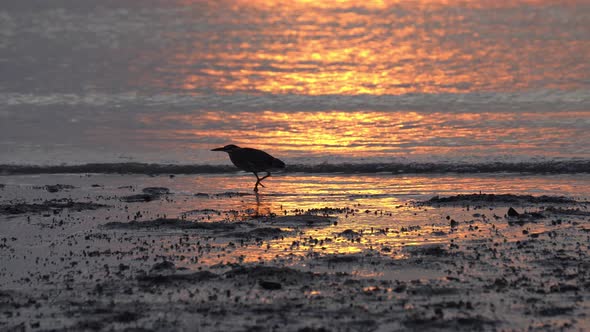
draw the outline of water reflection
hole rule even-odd
[[[509,155],[556,157],[578,157],[590,154],[590,147],[579,146],[578,141],[570,138],[589,139],[584,118],[588,115],[584,112],[493,113],[460,113],[456,114],[407,112],[282,112],[267,111],[263,112],[200,112],[196,114],[145,114],[140,120],[145,128],[141,130],[139,139],[162,149],[178,149],[183,155],[192,150],[210,150],[212,140],[224,144],[231,143],[268,150],[291,161],[300,158],[329,158],[333,163],[338,158],[364,160],[379,158],[403,158],[432,160],[433,157],[442,156],[449,159],[459,156],[479,157]],[[227,162],[222,156],[213,156],[219,163]]]
[[[460,92],[493,90],[508,91],[541,88],[569,89],[582,87],[590,69],[582,55],[590,53],[590,43],[587,38],[588,18],[574,0],[554,7],[550,1],[529,1],[516,6],[512,2],[438,1],[332,1],[328,2],[306,1],[279,2],[265,1],[180,2],[187,8],[181,19],[193,22],[188,28],[165,31],[172,46],[155,52],[148,51],[140,55],[140,63],[157,64],[156,70],[144,71],[137,85],[154,84],[166,89],[173,87],[184,91],[233,93],[238,92],[283,94],[287,93],[313,95],[334,94],[386,94]]]
[[[238,92],[265,94],[399,94],[415,92],[516,91],[543,89],[586,89],[590,70],[586,55],[590,53],[588,2],[583,0],[553,1],[455,1],[435,0],[405,1],[308,1],[224,0],[216,1],[186,0],[141,2],[130,0],[120,0],[96,4],[62,1],[60,6],[41,6],[35,10],[18,10],[10,5],[4,6],[0,24],[3,32],[3,85],[5,90],[26,93],[125,93],[129,92],[158,93],[232,94]]]
[[[516,176],[511,174],[470,176],[401,176],[360,174],[356,175],[281,175],[270,178],[272,185],[259,196],[253,195],[224,196],[219,199],[191,199],[178,204],[178,209],[185,209],[192,204],[201,208],[213,208],[220,211],[231,211],[230,216],[241,216],[233,220],[255,222],[256,227],[280,227],[285,233],[274,238],[264,238],[228,249],[225,245],[215,244],[223,250],[200,257],[200,263],[213,264],[221,262],[252,262],[278,259],[299,261],[315,255],[348,254],[372,251],[396,258],[404,257],[408,246],[431,244],[458,244],[467,241],[487,241],[491,239],[512,241],[526,238],[529,231],[539,233],[556,227],[547,219],[526,225],[527,232],[522,232],[523,228],[510,225],[504,217],[508,208],[506,204],[480,203],[469,206],[460,205],[443,207],[415,206],[410,202],[440,195],[470,194],[479,192],[502,194],[507,193],[575,196],[583,200],[590,196],[587,176]],[[310,211],[320,215],[327,214],[337,217],[336,223],[315,227],[298,227],[272,224],[270,216],[295,215]],[[214,181],[200,182],[201,186],[198,190],[221,192],[249,189],[250,176],[246,175],[214,176]],[[195,188],[188,178],[176,183],[178,191]],[[511,204],[519,210],[536,211],[539,207],[532,204],[521,206]],[[227,220],[227,214],[222,214],[211,221]],[[252,221],[251,217],[256,214],[265,216],[257,221]]]
[[[276,213],[272,211],[281,210],[275,205],[273,208],[272,198],[257,192],[253,194],[253,198],[249,197],[240,201],[237,207],[240,212],[236,215],[240,219],[247,220],[253,218],[258,218],[266,216],[274,215]]]

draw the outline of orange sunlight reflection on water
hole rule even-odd
[[[221,262],[252,262],[276,259],[302,260],[311,255],[348,254],[375,250],[386,256],[402,258],[407,254],[404,248],[417,245],[440,244],[447,246],[452,242],[487,240],[491,237],[499,237],[511,241],[525,238],[522,228],[510,225],[504,217],[510,205],[520,210],[534,211],[539,208],[530,204],[525,207],[512,204],[475,203],[469,208],[461,204],[446,207],[414,206],[411,201],[427,199],[435,195],[447,196],[458,194],[484,193],[541,194],[587,197],[588,177],[576,175],[568,176],[520,176],[509,174],[467,176],[441,175],[422,176],[414,175],[278,175],[267,179],[258,199],[253,195],[223,195],[217,199],[189,197],[189,201],[180,199],[177,204],[180,209],[211,209],[225,212],[218,216],[213,214],[211,221],[247,221],[256,223],[260,227],[278,227],[288,232],[276,238],[224,249],[220,255],[207,255],[200,258],[200,263],[213,264]],[[251,174],[208,176],[206,182],[200,177],[192,181],[186,176],[175,190],[192,190],[196,187],[204,191],[249,193],[255,179]],[[310,210],[335,217],[330,225],[299,228],[287,225],[273,225],[268,217],[299,214]],[[528,232],[542,232],[556,227],[547,220],[527,225]],[[251,221],[252,216],[263,216],[262,221]],[[174,210],[162,211],[169,215],[175,215]],[[456,226],[451,225],[450,218],[457,222]],[[210,185],[212,189],[207,189],[204,185]]]
[[[163,50],[163,54],[145,54],[145,58],[168,59],[156,72],[174,72],[174,81],[163,81],[146,73],[145,80],[154,80],[163,86],[173,84],[185,91],[212,90],[229,93],[234,92],[319,95],[334,94],[369,94],[373,95],[414,93],[458,93],[487,90],[521,90],[545,84],[544,88],[572,88],[585,78],[578,54],[589,54],[590,43],[575,37],[584,31],[584,24],[571,24],[565,32],[555,31],[552,26],[561,26],[556,17],[544,17],[550,24],[535,16],[525,15],[505,21],[478,16],[478,10],[500,10],[516,6],[512,2],[446,1],[307,1],[278,2],[266,1],[237,1],[226,4],[197,7],[192,15],[201,15],[200,10],[210,14],[206,23],[216,28],[181,33],[192,36],[191,41]],[[519,5],[547,6],[551,1],[528,1]],[[539,54],[543,54],[541,71],[535,69]],[[569,10],[576,7],[573,1],[571,6],[566,3],[563,8]],[[513,26],[512,21],[528,23]],[[529,37],[516,39],[516,34]],[[172,40],[182,37],[172,35]]]
[[[315,112],[283,112],[265,111],[261,112],[205,112],[194,115],[186,114],[150,114],[142,116],[140,120],[144,125],[156,128],[143,131],[145,141],[151,144],[163,144],[162,148],[193,149],[211,149],[210,143],[192,143],[214,139],[221,142],[260,148],[274,153],[285,158],[298,157],[324,157],[332,156],[362,158],[427,156],[438,155],[492,155],[496,153],[525,153],[531,155],[557,156],[563,154],[563,146],[573,143],[567,139],[575,135],[577,127],[555,126],[553,121],[557,117],[560,122],[572,122],[585,115],[577,112],[539,113],[434,113],[426,114],[415,112],[345,112],[337,111]],[[162,130],[157,126],[162,123],[168,124]],[[217,155],[221,161],[224,156]]]

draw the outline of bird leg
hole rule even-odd
[[[270,176],[271,174],[270,172],[266,171],[267,174],[258,180],[261,181],[266,178]]]
[[[255,177],[256,175],[257,181],[254,188],[254,192],[258,192],[258,185],[265,187],[264,184],[261,183],[262,180],[270,176],[271,174],[271,173],[267,171],[266,173],[267,173],[266,175],[260,178],[257,173],[258,172],[254,172]]]
[[[260,182],[262,179],[258,177],[258,176],[257,172],[253,172],[257,179],[256,184],[255,182],[255,186],[253,190],[253,191],[257,193],[258,191],[258,187],[259,183],[263,188],[265,186],[261,183]]]
[[[258,193],[258,189],[259,181],[257,181],[253,190],[255,193]]]

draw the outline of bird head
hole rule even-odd
[[[220,151],[229,152],[227,153],[234,151],[238,149],[241,149],[237,146],[232,144],[230,144],[223,147],[213,149],[210,151]]]

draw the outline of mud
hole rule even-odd
[[[121,201],[130,203],[135,202],[148,202],[162,198],[162,196],[170,194],[169,188],[159,187],[149,187],[142,189],[142,194],[136,194],[132,195],[124,196],[120,198]]]
[[[286,216],[270,217],[266,221],[273,225],[287,226],[290,227],[307,227],[324,226],[332,224],[337,220],[335,218],[331,217],[312,215],[294,215],[290,216]]]
[[[66,190],[74,189],[75,187],[71,185],[57,184],[53,185],[47,185],[39,187],[33,187],[36,189],[42,189],[46,190],[51,193],[55,193]]]
[[[418,202],[427,205],[459,204],[473,204],[478,203],[501,204],[505,204],[509,203],[516,204],[524,204],[528,203],[541,204],[569,204],[578,203],[575,199],[559,196],[550,196],[544,195],[540,196],[526,195],[504,194],[497,195],[495,194],[468,194],[464,195],[459,195],[444,197],[435,196],[426,201]]]
[[[27,186],[6,185],[0,206],[0,330],[55,331],[160,331],[185,330],[238,331],[280,330],[285,331],[366,331],[583,330],[590,326],[590,215],[583,200],[557,196],[501,195],[449,196],[421,205],[411,201],[368,205],[365,201],[322,203],[322,207],[298,206],[298,197],[288,202],[284,197],[273,211],[266,203],[280,196],[263,196],[260,204],[253,195],[230,193],[197,195],[167,188],[181,179],[167,177],[142,179],[149,195],[160,195],[161,200],[122,202],[120,198],[134,192],[127,177],[104,179],[96,175],[90,180],[77,178],[70,184],[76,188],[52,193]],[[56,195],[72,195],[67,199],[45,200]],[[63,219],[63,223],[53,229],[45,226]],[[359,200],[382,199],[359,196]]]
[[[249,224],[243,223],[211,222],[197,222],[180,219],[168,219],[160,218],[153,220],[122,222],[109,222],[103,225],[105,228],[110,229],[132,230],[149,229],[181,229],[179,230],[194,229],[221,231],[233,230],[241,226],[246,226]]]
[[[0,204],[0,214],[19,214],[34,213],[51,212],[56,214],[60,213],[64,208],[72,211],[95,210],[101,208],[107,207],[107,205],[90,202],[77,202],[67,199],[54,199],[52,200],[48,200],[41,203],[22,203]]]
[[[251,239],[255,239],[259,241],[263,239],[276,239],[282,236],[284,236],[290,233],[289,231],[286,231],[279,228],[266,227],[257,228],[246,232],[241,232],[229,233],[227,236],[239,238]]]

